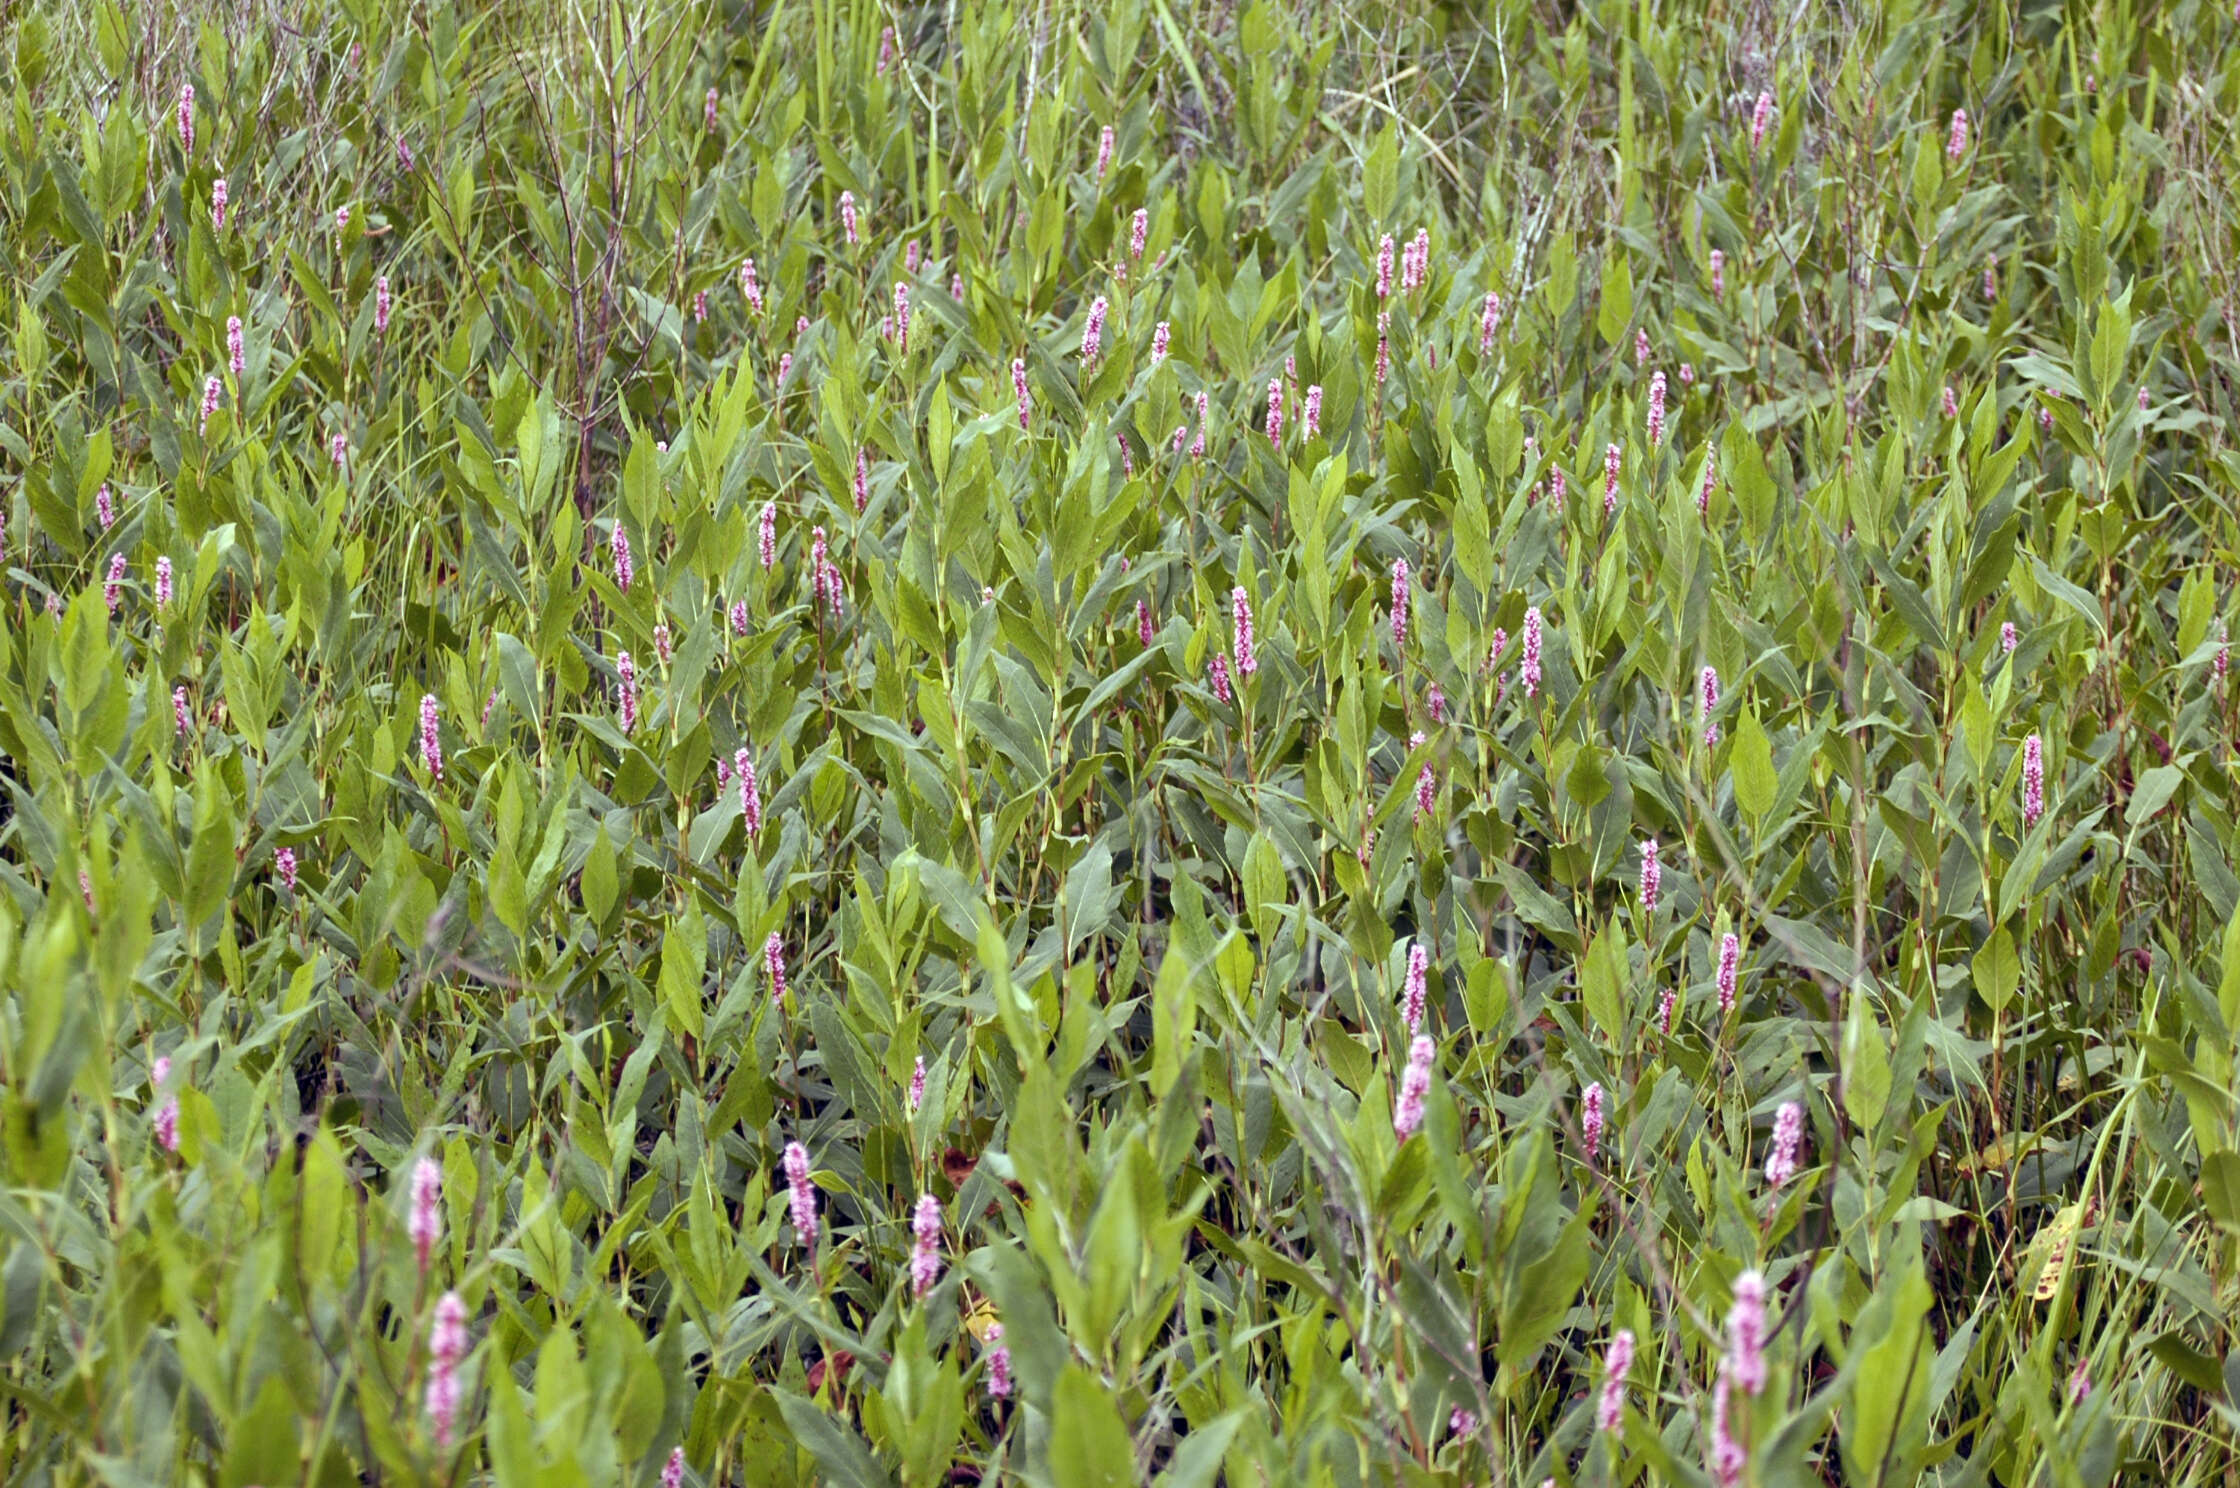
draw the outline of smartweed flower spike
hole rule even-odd
[[[763,955],[773,1008],[782,1008],[788,989],[784,945],[780,933],[772,930],[766,939],[763,949]]]
[[[389,279],[385,274],[376,278],[374,324],[377,337],[385,336],[391,315],[392,299]]]
[[[223,232],[225,228],[229,196],[227,179],[222,177],[214,180],[211,189],[211,216],[214,232]]]
[[[942,1231],[940,1202],[932,1193],[924,1193],[918,1200],[912,1222],[914,1243],[910,1266],[913,1297],[922,1297],[938,1279],[941,1267],[939,1248]]]
[[[615,584],[621,593],[627,594],[631,588],[634,576],[634,566],[631,547],[625,526],[618,517],[613,526],[610,541]]]
[[[629,651],[619,651],[616,660],[618,679],[618,722],[621,732],[626,735],[634,733],[638,715],[638,694],[635,666]]]
[[[177,108],[177,127],[183,155],[189,157],[193,156],[195,137],[194,112],[195,90],[191,84],[182,85]]]
[[[1754,156],[1761,151],[1766,134],[1774,113],[1774,99],[1769,91],[1761,91],[1754,106],[1751,128],[1751,151]]]
[[[1220,651],[1213,651],[1209,663],[1209,679],[1217,700],[1224,705],[1231,703],[1232,693],[1228,660]]]
[[[1702,478],[1697,496],[1696,506],[1700,516],[1708,519],[1710,501],[1717,482],[1717,455],[1715,447],[1707,446]]]
[[[1711,1432],[1711,1467],[1716,1488],[1738,1488],[1748,1459],[1746,1450],[1733,1437],[1728,1418],[1731,1386],[1726,1363],[1721,1362],[1714,1387]]]
[[[206,434],[208,421],[219,405],[222,392],[222,381],[216,374],[212,374],[206,379],[198,432]]]
[[[1567,477],[1561,468],[1552,466],[1549,473],[1549,496],[1551,513],[1560,519],[1565,509],[1567,492]]]
[[[953,272],[949,290],[952,298],[960,303],[965,297],[966,292],[965,285],[961,272]]]
[[[761,567],[766,571],[773,567],[776,559],[776,522],[777,512],[774,502],[767,502],[760,513],[759,526],[759,558]]]
[[[2023,812],[2025,829],[2033,828],[2044,812],[2044,776],[2041,739],[2039,734],[2033,733],[2025,740],[2023,772]]]
[[[707,311],[707,293],[704,289],[696,292],[693,303],[692,312],[695,324],[705,323]]]
[[[1405,651],[1409,622],[1410,598],[1410,569],[1405,557],[1394,559],[1391,574],[1390,629],[1396,652]]]
[[[1645,918],[1655,914],[1661,892],[1661,871],[1659,843],[1654,837],[1643,842],[1639,886],[1641,908]]]
[[[1429,265],[1431,249],[1430,235],[1427,228],[1419,228],[1412,245],[1415,259],[1415,281],[1411,288],[1421,287],[1428,282]]]
[[[1148,224],[1148,211],[1144,208],[1137,208],[1133,215],[1130,233],[1130,261],[1140,261],[1146,248]]]
[[[1777,1113],[1771,1147],[1765,1166],[1765,1177],[1770,1188],[1778,1189],[1786,1185],[1795,1174],[1803,1124],[1803,1109],[1801,1103],[1793,1101],[1782,1104]]]
[[[898,280],[893,287],[893,317],[895,324],[898,353],[907,353],[911,313],[908,284]]]
[[[788,1184],[790,1216],[801,1241],[806,1248],[814,1249],[818,1233],[818,1214],[815,1195],[811,1181],[808,1155],[800,1142],[796,1141],[788,1144],[783,1153],[783,1167]]]
[[[162,1089],[168,1081],[171,1073],[171,1061],[168,1056],[158,1056],[151,1068],[151,1094],[163,1097],[150,1118],[153,1134],[159,1146],[169,1152],[177,1152],[179,1145],[178,1127],[180,1108],[176,1093],[164,1096]],[[86,873],[81,869],[81,889],[85,889],[89,882]],[[87,891],[88,909],[92,910],[91,895]]]
[[[1959,412],[1956,391],[1948,382],[1943,388],[1941,398],[1942,414],[1947,419],[1955,419]]]
[[[782,388],[789,376],[794,359],[791,353],[782,353],[779,358],[774,387]]]
[[[2000,647],[2003,655],[2011,655],[2018,646],[2018,632],[2013,622],[2002,622],[2000,634]],[[2220,648],[2217,671],[2219,676],[2223,676],[2224,666],[2224,650]]]
[[[829,565],[827,533],[823,526],[819,525],[812,528],[812,537],[810,567],[814,594],[819,601],[825,600],[825,571]]]
[[[1430,1084],[1430,1068],[1437,1048],[1429,1035],[1418,1035],[1413,1039],[1396,1100],[1393,1120],[1396,1139],[1404,1145],[1421,1126],[1425,1115],[1425,1102]]]
[[[1015,358],[1012,363],[1012,373],[1017,403],[1019,421],[1022,431],[1029,431],[1031,408],[1025,362],[1022,358]]]
[[[347,203],[337,208],[334,217],[335,231],[338,237],[346,231],[350,218],[350,208]]]
[[[1996,253],[1987,253],[1982,283],[1982,296],[1988,302],[1995,302],[1998,296],[1997,257]]]
[[[1114,128],[1110,124],[1103,126],[1100,134],[1095,173],[1095,179],[1100,182],[1104,179],[1107,173],[1113,151],[1115,136]]]
[[[1673,989],[1667,988],[1660,995],[1657,1020],[1660,1036],[1670,1036],[1676,998]]]
[[[743,637],[748,633],[751,626],[751,614],[746,601],[738,600],[732,604],[729,614],[730,622],[734,635]]]
[[[101,530],[107,532],[113,525],[115,520],[110,488],[107,483],[103,483],[97,491],[96,504],[97,517]]]
[[[1649,391],[1648,411],[1646,420],[1648,441],[1652,449],[1660,447],[1663,441],[1665,429],[1667,381],[1664,373],[1660,370],[1652,375]]]
[[[413,1244],[420,1272],[424,1276],[430,1268],[433,1251],[442,1234],[442,1177],[440,1165],[432,1158],[423,1156],[415,1164],[411,1175],[408,1232]]]
[[[1190,450],[1192,457],[1202,459],[1206,453],[1206,445],[1209,420],[1209,394],[1201,389],[1196,395],[1196,406],[1198,417],[1197,431]]]
[[[330,436],[329,449],[331,462],[338,471],[344,469],[348,448],[347,435],[340,431],[336,431]]]
[[[416,161],[414,153],[406,140],[401,136],[396,139],[396,154],[400,169],[409,175],[416,170]]]
[[[671,632],[665,621],[656,623],[652,637],[658,662],[666,667],[672,659],[672,643]]]
[[[1737,934],[1727,933],[1722,940],[1716,980],[1719,1007],[1722,1015],[1731,1013],[1735,1005],[1738,979],[1739,941]]]
[[[1459,1406],[1450,1411],[1449,1424],[1450,1435],[1459,1438],[1466,1438],[1476,1435],[1479,1429],[1480,1423],[1476,1414]]]
[[[103,599],[108,612],[113,616],[117,611],[121,584],[126,571],[126,558],[120,552],[112,554],[103,588]]]
[[[2147,411],[2150,406],[2150,393],[2147,386],[2143,385],[2139,388],[2137,397],[2138,407],[2142,412]]]
[[[2225,622],[2220,621],[2218,628],[2218,649],[2213,664],[2213,673],[2216,680],[2221,685],[2229,670],[2229,646],[2228,631]],[[2010,622],[2004,629],[2010,634],[2013,628]],[[2006,647],[2010,652],[2013,648],[2011,639]]]
[[[186,686],[182,684],[174,687],[172,698],[176,736],[180,739],[186,739],[191,732],[191,717]]]
[[[744,259],[740,272],[740,284],[743,297],[753,312],[759,316],[765,312],[764,298],[757,277],[755,262],[751,257]]]
[[[717,130],[719,118],[719,90],[712,86],[706,90],[704,106],[704,126],[706,131],[712,133]]]
[[[2088,1371],[2088,1359],[2080,1355],[2069,1377],[2067,1389],[2067,1400],[2071,1407],[2080,1406],[2091,1393],[2092,1386]]]
[[[1739,1274],[1733,1285],[1733,1300],[1726,1322],[1727,1339],[1726,1368],[1735,1386],[1754,1396],[1764,1391],[1767,1377],[1764,1349],[1766,1337],[1766,1287],[1762,1274],[1753,1269]]]
[[[1958,162],[1968,149],[1969,135],[1969,120],[1965,108],[1954,110],[1950,121],[1946,152],[1949,162]]]
[[[924,1100],[926,1084],[926,1069],[922,1054],[915,1059],[913,1072],[907,1091],[907,1111],[914,1116],[921,1108]]]
[[[868,454],[865,448],[859,446],[854,472],[853,495],[855,512],[861,516],[866,510],[868,501]]]
[[[883,77],[894,59],[895,49],[895,32],[893,26],[883,28],[876,67],[876,75]]]
[[[1389,336],[1389,312],[1380,312],[1378,320],[1378,340],[1375,364],[1375,381],[1380,388],[1388,378],[1390,361]]]
[[[424,1401],[438,1448],[448,1448],[452,1443],[462,1393],[457,1370],[468,1351],[465,1304],[456,1292],[446,1292],[436,1305],[429,1341],[430,1365]]]
[[[1271,378],[1268,384],[1268,394],[1266,431],[1271,448],[1280,448],[1283,428],[1283,386],[1281,378]]]
[[[1001,1342],[1005,1332],[1001,1323],[990,1324],[987,1331],[988,1393],[994,1399],[1004,1399],[1011,1395],[1013,1387],[1010,1352]]]
[[[843,191],[839,200],[839,206],[842,217],[846,245],[852,247],[858,243],[858,220],[855,200],[852,191]]]
[[[1591,1166],[1597,1163],[1605,1121],[1604,1109],[1605,1093],[1599,1081],[1588,1085],[1581,1094],[1580,1113],[1582,1142],[1587,1162]]]
[[[758,834],[762,821],[762,812],[757,775],[753,763],[750,749],[743,746],[734,752],[731,769],[738,791],[741,815],[747,834],[750,838]]]
[[[1617,443],[1611,443],[1606,447],[1605,466],[1605,489],[1603,506],[1606,517],[1614,515],[1618,502],[1618,493],[1622,467],[1622,449]]]
[[[1485,295],[1480,330],[1479,351],[1481,355],[1490,354],[1500,321],[1502,308],[1501,299],[1497,292],[1490,291]]]
[[[1438,683],[1434,681],[1428,685],[1426,699],[1427,709],[1433,723],[1445,722],[1446,698]]]
[[[1637,328],[1635,347],[1636,366],[1645,365],[1651,353],[1651,346],[1645,330]]]
[[[1169,322],[1162,320],[1155,327],[1151,350],[1151,364],[1154,368],[1163,361],[1168,354],[1170,339],[1170,327]]]
[[[1724,289],[1724,266],[1725,256],[1722,250],[1712,249],[1708,254],[1710,267],[1712,291],[1715,301],[1723,301]]]
[[[1542,617],[1538,606],[1527,609],[1524,621],[1522,656],[1519,675],[1521,684],[1528,700],[1536,697],[1542,681]]]
[[[159,611],[169,609],[173,594],[172,565],[168,556],[158,556],[155,565],[155,597]]]
[[[1323,389],[1318,383],[1307,387],[1304,397],[1302,413],[1302,437],[1308,441],[1319,437]]]
[[[1719,730],[1712,717],[1719,703],[1719,679],[1715,668],[1708,666],[1703,667],[1700,676],[1700,716],[1704,725],[1703,739],[1706,749],[1714,748],[1720,739]]]
[[[237,381],[243,376],[245,369],[245,352],[242,321],[238,315],[228,318],[226,334],[229,370]]]
[[[1138,634],[1140,643],[1145,649],[1149,649],[1153,642],[1154,634],[1151,611],[1146,600],[1139,598],[1136,605]]]
[[[1617,1431],[1622,1425],[1625,1384],[1634,1356],[1635,1340],[1630,1330],[1619,1329],[1614,1334],[1604,1360],[1604,1381],[1597,1409],[1597,1430],[1607,1433]]]
[[[1100,295],[1093,300],[1087,314],[1081,353],[1085,368],[1094,368],[1100,357],[1102,339],[1108,307],[1107,298]]]
[[[684,1474],[686,1460],[684,1448],[680,1444],[673,1449],[663,1468],[660,1480],[661,1488],[683,1488]]]
[[[439,734],[439,703],[435,695],[431,693],[423,696],[420,711],[421,726],[420,747],[422,762],[432,782],[441,780],[443,763]]]
[[[1235,672],[1238,678],[1249,678],[1257,672],[1256,645],[1253,614],[1246,589],[1240,585],[1232,589],[1233,647]]]
[[[280,848],[275,857],[275,865],[285,889],[292,894],[296,889],[298,865],[294,851],[289,848]]]
[[[1419,1033],[1426,1012],[1427,990],[1428,952],[1420,941],[1410,945],[1404,982],[1403,1011],[1404,1020],[1411,1035]]]
[[[1680,383],[1684,386],[1691,386],[1694,381],[1694,370],[1691,362],[1682,361],[1677,370],[1677,376]]]

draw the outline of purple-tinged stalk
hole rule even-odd
[[[1719,1007],[1723,1016],[1732,1013],[1736,1002],[1740,945],[1738,936],[1732,932],[1723,935],[1716,977],[1716,983]]]
[[[779,931],[771,931],[766,939],[762,950],[772,1007],[782,1011],[788,990],[784,943]]]
[[[1413,1040],[1396,1099],[1393,1120],[1396,1139],[1404,1145],[1421,1126],[1425,1116],[1425,1102],[1430,1087],[1432,1062],[1437,1048],[1429,1035],[1418,1035]]]
[[[399,168],[407,175],[416,171],[416,157],[407,140],[400,135],[395,142],[395,152]]]

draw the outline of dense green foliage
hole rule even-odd
[[[1285,5],[1275,0],[877,6],[857,0],[195,6],[79,0],[10,8],[0,135],[0,1108],[0,1478],[21,1483],[653,1483],[673,1458],[688,1482],[2068,1484],[2234,1481],[2240,1240],[2240,811],[2223,643],[2237,562],[2240,29],[2218,6]],[[1737,1327],[1758,1274],[1770,1308],[1762,1390]],[[437,1319],[447,1292],[466,1319],[456,1370]]]

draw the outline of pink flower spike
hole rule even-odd
[[[1020,426],[1023,432],[1029,431],[1031,408],[1025,362],[1023,358],[1015,358],[1012,363],[1012,372]]]
[[[1768,1380],[1763,1348],[1766,1341],[1766,1286],[1763,1276],[1755,1270],[1746,1270],[1737,1277],[1733,1285],[1733,1300],[1726,1320],[1727,1342],[1726,1365],[1734,1385],[1753,1396],[1762,1393]]]
[[[1498,293],[1490,291],[1485,296],[1481,320],[1479,350],[1481,356],[1490,354],[1499,326],[1503,304]]]
[[[104,602],[109,614],[114,615],[118,608],[121,584],[126,572],[126,559],[120,551],[112,555],[103,589]]]
[[[1108,307],[1107,298],[1100,295],[1093,300],[1088,311],[1084,331],[1081,354],[1085,368],[1093,368],[1100,359],[1102,339]]]
[[[189,737],[192,727],[187,688],[182,684],[174,687],[172,698],[176,736],[183,740]]]
[[[1769,91],[1761,91],[1754,105],[1751,128],[1751,151],[1754,156],[1760,152],[1774,113],[1774,99]]]
[[[169,610],[173,595],[172,563],[168,556],[159,556],[155,563],[155,599],[159,611]]]
[[[1946,148],[1948,162],[1958,162],[1967,151],[1969,140],[1969,119],[1965,108],[1954,110],[1951,117]]]
[[[1103,127],[1100,134],[1095,171],[1095,179],[1101,182],[1106,176],[1111,160],[1115,137],[1114,127],[1108,124]]]
[[[776,559],[776,521],[777,513],[774,501],[765,504],[761,511],[758,526],[758,555],[761,568],[767,572],[773,567]]]
[[[1396,652],[1404,652],[1408,633],[1410,600],[1410,569],[1405,557],[1394,559],[1391,574],[1390,631]]]
[[[1644,328],[1637,328],[1635,346],[1635,358],[1637,366],[1645,365],[1651,354],[1651,345]]]
[[[1649,391],[1649,403],[1646,424],[1647,439],[1652,449],[1661,447],[1665,432],[1667,381],[1664,373],[1660,370],[1652,375]]]
[[[1136,605],[1138,634],[1141,645],[1148,650],[1153,643],[1154,633],[1151,610],[1146,600],[1139,598]]]
[[[1398,1142],[1405,1144],[1421,1126],[1425,1116],[1425,1103],[1431,1081],[1431,1067],[1437,1047],[1428,1035],[1419,1035],[1413,1040],[1396,1099],[1393,1119],[1395,1136]]]
[[[439,702],[433,693],[423,696],[420,713],[421,721],[420,748],[422,762],[432,782],[440,781],[443,770],[443,759],[439,735]]]
[[[1784,1102],[1777,1112],[1771,1147],[1765,1166],[1765,1175],[1769,1187],[1777,1190],[1786,1185],[1795,1174],[1803,1126],[1803,1109],[1800,1102]]]
[[[1739,937],[1732,933],[1726,933],[1722,940],[1716,979],[1719,1007],[1723,1016],[1733,1012],[1737,995],[1739,952]]]
[[[2025,829],[2033,828],[2044,812],[2044,771],[2041,739],[2039,734],[2031,733],[2025,741],[2023,771],[2023,812]]]
[[[625,527],[618,517],[613,526],[610,541],[614,579],[617,589],[626,596],[632,586],[634,575],[634,565],[630,541]]]
[[[1659,843],[1654,837],[1643,843],[1639,885],[1640,902],[1644,918],[1653,917],[1656,911],[1661,891],[1661,868]]]
[[[809,1159],[804,1147],[797,1141],[788,1144],[783,1153],[783,1166],[788,1185],[790,1217],[803,1246],[813,1250],[818,1236],[819,1222],[815,1193],[810,1177]]]
[[[861,516],[866,510],[868,502],[868,454],[865,448],[859,447],[855,464],[853,492],[855,512]]]
[[[1722,301],[1725,287],[1724,272],[1725,255],[1722,250],[1714,248],[1708,252],[1712,291],[1715,301]]]
[[[162,1097],[150,1118],[153,1134],[159,1146],[168,1152],[177,1153],[180,1142],[178,1126],[180,1116],[180,1104],[176,1093],[164,1094],[163,1088],[169,1080],[172,1066],[168,1056],[158,1056],[151,1068],[151,1095]],[[84,869],[80,869],[81,890],[86,899],[89,912],[93,909],[90,880]]]
[[[674,1447],[662,1470],[660,1481],[661,1488],[683,1488],[686,1459],[683,1445]]]
[[[618,726],[624,735],[634,734],[638,717],[638,693],[635,664],[628,650],[617,653],[616,664],[618,679]]]
[[[922,1298],[938,1278],[941,1267],[939,1248],[942,1235],[941,1207],[937,1198],[931,1193],[924,1193],[918,1200],[912,1221],[914,1244],[910,1267],[913,1296]]]
[[[1201,389],[1195,397],[1198,420],[1197,431],[1190,450],[1192,458],[1201,458],[1205,457],[1209,420],[1209,394]]]
[[[1153,367],[1159,365],[1168,355],[1170,340],[1170,325],[1168,321],[1161,320],[1155,327],[1151,348],[1150,362]]]
[[[1249,678],[1257,672],[1256,645],[1253,614],[1246,589],[1240,585],[1233,588],[1232,596],[1233,644],[1235,671],[1239,678]]]
[[[731,766],[731,772],[737,786],[741,815],[747,835],[751,838],[758,834],[762,823],[762,811],[758,780],[750,749],[743,746],[735,751]]]
[[[927,1075],[925,1063],[922,1054],[915,1059],[913,1073],[908,1086],[906,1101],[908,1113],[914,1115],[922,1108],[925,1094]]]
[[[1403,1005],[1403,1018],[1411,1035],[1419,1033],[1426,1013],[1428,954],[1426,947],[1419,941],[1410,945],[1404,982]]]
[[[1702,477],[1699,487],[1696,504],[1700,516],[1708,519],[1710,501],[1717,484],[1717,455],[1715,447],[1707,447]]]
[[[1271,448],[1280,448],[1283,428],[1283,385],[1280,378],[1270,378],[1268,385],[1266,432]]]
[[[1702,738],[1706,749],[1715,748],[1720,736],[1718,726],[1711,720],[1720,700],[1719,678],[1715,668],[1707,665],[1700,672],[1700,715],[1704,726]]]
[[[1376,292],[1379,299],[1389,298],[1391,291],[1394,254],[1394,242],[1391,234],[1385,234],[1381,241],[1378,253]]]
[[[2000,647],[2003,655],[2011,655],[2018,646],[2018,632],[2013,622],[2002,622],[2000,633]],[[2223,675],[2224,651],[2220,646],[2218,662],[2218,675]]]
[[[1323,390],[1319,383],[1306,388],[1303,404],[1302,417],[1303,438],[1309,440],[1319,437],[1321,430],[1321,413]]]
[[[1436,805],[1437,783],[1435,771],[1431,762],[1426,761],[1419,775],[1415,795],[1414,822],[1420,825],[1434,814]]]
[[[214,232],[224,232],[226,223],[229,198],[228,183],[225,177],[214,179],[211,190],[211,218]]]
[[[1522,659],[1520,665],[1520,681],[1527,699],[1536,697],[1542,683],[1542,617],[1538,606],[1527,609],[1524,622]]]
[[[1633,1359],[1635,1348],[1635,1337],[1629,1330],[1619,1329],[1614,1334],[1604,1360],[1604,1381],[1597,1411],[1597,1429],[1605,1433],[1616,1432],[1622,1424],[1625,1384]]]
[[[1005,1333],[1001,1323],[990,1324],[987,1331],[988,1393],[994,1399],[1006,1399],[1013,1391],[1010,1350],[1000,1342]]]
[[[773,1008],[782,1009],[788,990],[784,945],[780,932],[772,931],[765,940],[763,955]]]
[[[220,378],[213,373],[206,379],[198,432],[206,434],[208,421],[219,405],[223,386]]]
[[[1660,1036],[1670,1036],[1676,999],[1674,990],[1667,988],[1660,994],[1657,1021]]]
[[[2071,1407],[2079,1406],[2090,1396],[2092,1385],[2088,1370],[2088,1359],[2080,1355],[2069,1377],[2067,1388],[2067,1400]]]
[[[1138,208],[1133,215],[1130,232],[1130,261],[1140,261],[1145,251],[1148,227],[1148,210],[1143,208]]]
[[[1209,663],[1209,679],[1217,701],[1225,706],[1233,700],[1228,660],[1224,654],[1217,650],[1212,653]]]
[[[377,337],[385,336],[391,316],[392,298],[388,276],[382,275],[377,277],[375,287],[375,305],[374,324]]]
[[[765,311],[764,299],[757,277],[754,258],[749,257],[743,261],[739,276],[742,295],[754,313],[759,316]]]
[[[424,1275],[428,1272],[434,1247],[440,1239],[442,1228],[442,1170],[433,1158],[424,1156],[415,1163],[411,1176],[408,1233],[413,1244],[420,1272]]]
[[[1603,506],[1606,517],[1614,514],[1617,508],[1619,486],[1622,467],[1622,449],[1617,443],[1611,443],[1606,447],[1605,466],[1605,489]]]
[[[275,866],[281,880],[283,888],[291,894],[295,892],[298,875],[298,865],[296,855],[292,849],[283,847],[275,855]]]
[[[706,91],[704,101],[704,127],[706,132],[712,133],[717,130],[719,121],[719,90],[711,86]]]
[[[194,154],[195,133],[194,112],[195,90],[191,84],[182,85],[177,108],[177,127],[183,155],[190,157]]]
[[[843,191],[839,199],[839,207],[842,218],[846,245],[852,247],[858,243],[858,219],[855,199],[852,191]]]
[[[226,334],[229,370],[237,382],[243,377],[245,369],[245,352],[242,319],[238,316],[232,316],[228,318]]]
[[[446,1449],[452,1444],[462,1392],[456,1371],[468,1352],[465,1303],[456,1292],[446,1292],[437,1304],[429,1340],[429,1374],[425,1395],[425,1408],[431,1422],[437,1447]]]
[[[1582,1142],[1587,1163],[1591,1166],[1597,1163],[1605,1122],[1605,1094],[1600,1082],[1588,1084],[1582,1092],[1580,1102],[1580,1117]]]
[[[1941,398],[1942,415],[1948,419],[1957,418],[1959,411],[1956,390],[1948,383],[1943,388]]]
[[[908,283],[898,280],[893,287],[892,301],[898,353],[907,354],[911,314]]]

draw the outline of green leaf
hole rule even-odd
[[[1975,955],[1972,965],[1973,980],[1979,994],[1995,1014],[2003,1012],[2019,986],[2021,971],[2020,959],[2013,937],[2002,925],[1993,932]]]
[[[1734,728],[1729,763],[1736,803],[1754,819],[1761,822],[1777,800],[1779,778],[1773,764],[1770,743],[1752,711],[1745,710],[1740,713]]]
[[[1054,1397],[1054,1418],[1064,1426],[1051,1434],[1049,1452],[1051,1479],[1056,1488],[1129,1488],[1137,1481],[1131,1438],[1111,1390],[1078,1364],[1068,1364],[1059,1377]]]

